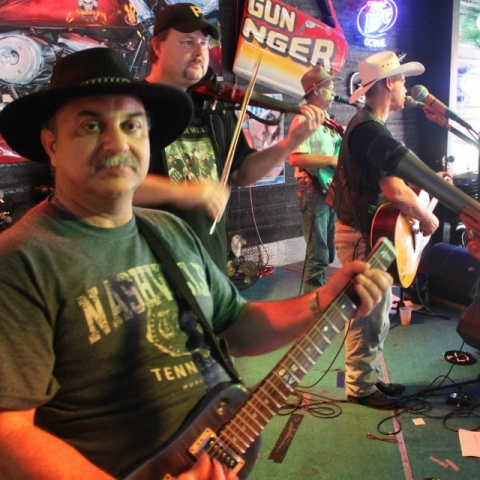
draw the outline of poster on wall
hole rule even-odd
[[[146,76],[149,68],[148,47],[152,35],[156,14],[166,6],[182,2],[173,0],[0,0],[0,107],[15,99],[43,89],[48,85],[53,67],[58,59],[77,51],[89,48],[104,47],[116,49],[122,53],[128,64],[133,77],[139,81]],[[218,18],[219,0],[193,0],[192,3],[199,7],[210,22],[219,26]],[[210,49],[210,65],[219,79],[223,78],[221,43],[212,39]],[[0,139],[0,162],[9,162],[21,159]]]
[[[249,110],[257,119],[252,116],[245,114],[242,125],[242,130],[250,146],[259,150],[267,148],[276,144],[284,138],[284,121],[279,112],[266,108],[249,106]],[[266,175],[255,183],[251,186],[260,186],[281,184],[285,183],[285,158]],[[283,94],[273,94],[265,94],[275,100],[282,101]],[[271,124],[263,123],[259,120],[265,120]]]
[[[276,91],[300,98],[304,95],[300,80],[304,73],[317,65],[323,65],[328,72],[335,75],[344,67],[348,45],[337,19],[331,0],[319,0],[323,6],[322,10],[329,13],[322,21],[303,12],[280,0],[259,0],[254,2],[246,0],[241,30],[237,44],[237,48],[233,70],[240,77],[249,79],[259,57],[261,61],[256,82],[272,88]]]

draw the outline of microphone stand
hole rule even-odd
[[[477,200],[480,199],[480,134],[472,129],[472,130],[477,136],[477,140],[472,139],[448,123],[448,119],[435,115],[434,112],[429,109],[425,106],[423,109],[427,118],[455,135],[476,148],[479,152],[478,159],[477,186]],[[477,235],[480,235],[480,221],[478,217],[478,213],[473,210],[471,206],[466,205],[463,211],[459,213],[459,217],[466,226],[470,224],[470,229],[474,230]]]
[[[480,137],[478,132],[472,130],[477,136],[477,140],[472,139],[459,130],[449,124],[447,119],[436,115],[425,106],[423,109],[427,118],[455,135],[474,147],[478,150],[477,192],[477,195],[480,200]],[[459,214],[460,220],[465,224],[466,228],[472,230],[478,235],[480,234],[480,219],[477,211],[470,205],[466,204],[464,208]],[[443,389],[456,388],[461,392],[463,386],[480,383],[480,374],[474,379],[461,382],[450,385],[442,385],[425,389],[419,390],[418,394],[429,394]],[[458,358],[463,358],[462,354],[465,354],[460,350],[451,352]],[[462,363],[452,361],[449,363]],[[453,393],[450,397],[454,398]]]
[[[476,141],[465,134],[448,123],[448,119],[444,117],[440,117],[436,115],[431,111],[427,109],[423,109],[427,118],[437,124],[443,128],[447,129],[447,130],[463,140],[476,148],[480,151],[480,146],[478,140]],[[474,133],[478,135],[475,131]]]

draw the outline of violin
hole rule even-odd
[[[245,96],[246,91],[238,87],[218,82],[204,82],[193,85],[190,90],[226,103],[231,103],[237,106],[241,105]],[[288,103],[253,91],[250,98],[249,105],[265,108],[280,112],[282,114],[289,113],[300,114],[301,112],[298,105]],[[335,122],[330,118],[325,118],[324,125],[334,130],[342,136],[345,130],[343,126]],[[260,118],[263,123],[269,123]]]

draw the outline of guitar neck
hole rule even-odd
[[[316,322],[305,335],[294,344],[282,358],[278,364],[253,391],[249,398],[230,422],[225,425],[219,436],[225,443],[229,444],[238,452],[244,453],[258,436],[273,416],[278,412],[294,389],[304,377],[322,354],[324,350],[332,341],[336,334],[340,332],[356,310],[358,301],[352,280],[327,308]],[[382,238],[377,244],[367,260],[372,267],[386,270],[396,257],[395,249],[389,240]]]

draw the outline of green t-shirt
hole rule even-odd
[[[119,475],[160,446],[176,431],[194,405],[213,386],[228,379],[224,371],[211,356],[202,331],[190,309],[176,300],[176,293],[169,284],[143,236],[139,234],[135,219],[120,227],[109,229],[92,226],[68,216],[46,200],[30,211],[15,225],[0,235],[0,385],[0,408],[8,410],[36,409],[36,424],[74,446],[92,462],[113,475]],[[239,313],[245,304],[235,288],[213,263],[189,228],[177,218],[160,211],[136,209],[136,213],[149,223],[171,252],[215,332],[223,331]]]

